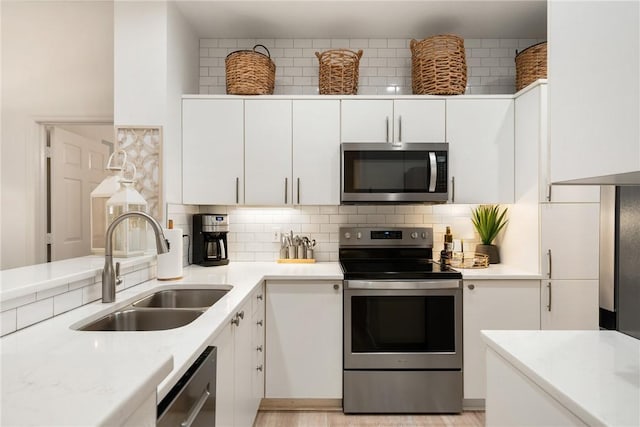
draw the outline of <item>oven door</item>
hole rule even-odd
[[[448,198],[448,143],[417,143],[398,146],[382,144],[343,143],[341,147],[342,155],[342,185],[341,198],[342,202],[446,202]]]
[[[377,281],[345,281],[344,292],[344,369],[462,369],[462,295],[461,280],[439,280],[415,282],[401,281],[397,282]]]

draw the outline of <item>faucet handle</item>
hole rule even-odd
[[[115,276],[116,286],[119,285],[123,284],[123,280],[120,276],[120,262],[116,262],[115,265]]]

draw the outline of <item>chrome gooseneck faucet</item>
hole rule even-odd
[[[120,283],[119,271],[114,271],[112,252],[112,236],[116,226],[124,220],[128,218],[139,216],[149,222],[154,232],[156,241],[157,253],[161,254],[169,252],[169,245],[166,239],[159,223],[151,216],[143,212],[136,211],[132,211],[123,214],[115,218],[113,222],[108,227],[106,232],[105,255],[105,263],[102,275],[102,303],[110,303],[115,301],[115,297],[116,279]]]

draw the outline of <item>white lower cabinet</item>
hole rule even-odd
[[[551,330],[597,330],[599,326],[599,280],[543,280],[541,294],[541,328]]]
[[[463,297],[463,351],[464,399],[485,399],[486,375],[486,367],[485,356],[486,346],[482,340],[480,330],[535,330],[540,328],[540,281],[536,280],[464,280]]]
[[[263,380],[262,371],[258,370],[257,366],[265,366],[260,356],[256,356],[257,348],[264,340],[259,331],[264,329],[258,323],[263,318],[264,308],[255,309],[256,305],[253,300],[258,300],[257,307],[264,302],[262,285],[251,294],[250,300],[244,303],[236,312],[231,321],[221,332],[211,344],[217,347],[216,394],[216,426],[234,426],[241,427],[252,426],[261,400],[263,396],[263,387],[259,384]]]
[[[343,301],[341,281],[276,281],[268,281],[266,285],[266,367],[265,398],[314,399],[342,399],[342,311]]]

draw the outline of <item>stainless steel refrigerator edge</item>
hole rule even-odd
[[[634,337],[640,339],[640,186],[601,186],[600,261],[600,327],[607,329],[614,329]]]

